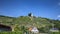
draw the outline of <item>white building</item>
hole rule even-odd
[[[60,31],[56,28],[51,28],[50,31],[53,32],[58,32]]]
[[[31,31],[31,32],[35,33],[39,33],[39,30],[35,27],[33,27]]]

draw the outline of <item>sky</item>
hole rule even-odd
[[[34,16],[40,17],[43,17],[53,19],[60,19],[60,0],[0,0],[0,15],[10,16],[13,17],[25,16],[29,15],[27,14],[31,12]]]

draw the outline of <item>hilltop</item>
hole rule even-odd
[[[6,25],[13,26],[13,25],[16,26],[14,25],[18,26],[18,28],[16,27],[18,31],[19,27],[23,26],[28,28],[29,27],[34,26],[40,29],[42,28],[42,27],[46,29],[47,27],[52,28],[52,24],[55,24],[54,28],[55,27],[59,29],[60,29],[60,21],[59,20],[55,20],[46,18],[38,17],[33,16],[33,18],[29,16],[22,16],[15,18],[16,17],[12,17],[0,15],[0,25],[2,23]],[[32,20],[31,21],[31,19],[32,19]]]

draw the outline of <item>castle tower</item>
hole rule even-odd
[[[28,14],[29,17],[33,17],[33,14],[31,13]]]
[[[34,14],[30,13],[28,15],[32,21],[33,18],[33,15]]]

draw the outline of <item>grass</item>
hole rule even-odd
[[[23,32],[21,31],[17,32],[19,31],[14,31],[16,32],[0,32],[0,34],[23,34]],[[60,32],[51,32],[53,33],[49,33],[52,34],[60,34]]]
[[[60,34],[60,32],[53,32],[50,34]]]
[[[0,34],[23,34],[23,32],[0,32]]]

